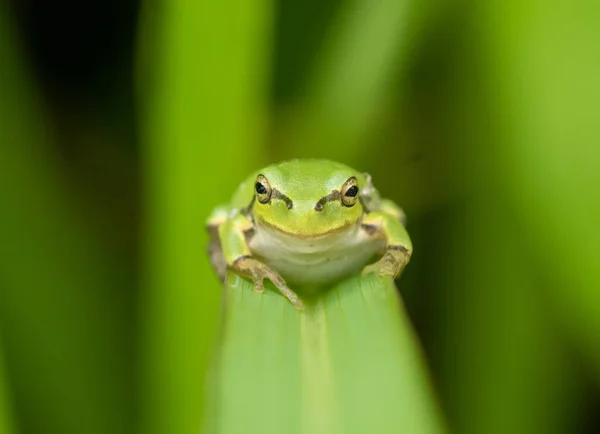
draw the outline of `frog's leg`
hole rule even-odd
[[[378,210],[383,213],[388,214],[394,217],[401,222],[403,226],[406,226],[406,215],[402,209],[392,201],[388,199],[381,199],[380,206]]]
[[[226,206],[220,206],[215,209],[209,217],[206,223],[207,230],[210,238],[207,248],[208,254],[213,268],[221,281],[224,282],[227,271],[227,263],[224,257],[219,236],[219,227],[226,221],[229,210]]]
[[[263,279],[268,279],[277,287],[280,292],[290,300],[295,307],[299,309],[303,308],[303,304],[295,292],[288,287],[285,281],[279,274],[257,259],[252,256],[246,238],[247,234],[251,232],[253,228],[252,223],[243,214],[237,214],[230,217],[218,227],[218,233],[223,254],[226,264],[239,274],[252,278],[255,290],[259,292],[264,291]]]
[[[363,270],[363,275],[372,272],[382,276],[388,275],[394,278],[398,276],[409,261],[412,254],[412,244],[409,236],[401,220],[405,218],[403,211],[390,201],[383,200],[379,211],[372,212],[366,215],[363,221],[363,225],[374,236],[384,239],[386,243],[385,251],[382,257],[376,262],[367,266]]]
[[[398,220],[406,227],[406,216],[403,210],[391,200],[387,199],[381,198],[378,191],[374,187],[371,176],[367,173],[364,174],[366,180],[366,184],[361,191],[361,198],[363,202],[363,206],[371,212],[380,212],[394,216]]]

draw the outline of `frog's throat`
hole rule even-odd
[[[263,227],[269,230],[285,235],[301,239],[315,239],[324,238],[331,235],[346,231],[352,227],[360,224],[360,219],[355,221],[346,221],[344,225],[338,226],[326,231],[322,232],[307,234],[296,233],[290,232],[269,222],[268,222],[261,218],[257,218],[256,223],[258,227]]]

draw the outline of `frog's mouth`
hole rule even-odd
[[[291,237],[299,239],[316,239],[328,237],[328,236],[341,233],[350,229],[358,224],[358,221],[346,221],[342,226],[334,227],[326,231],[307,234],[301,233],[297,233],[291,232],[281,227],[268,222],[261,218],[258,218],[256,222],[258,227],[261,227],[271,231]]]

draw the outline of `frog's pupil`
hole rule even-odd
[[[256,182],[255,187],[257,193],[260,194],[266,194],[267,192],[266,188],[260,182]]]
[[[358,187],[356,186],[352,186],[346,191],[345,196],[351,197],[355,197],[357,195],[358,191]]]

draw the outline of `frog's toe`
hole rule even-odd
[[[374,274],[378,276],[393,276],[393,272],[391,272],[378,265],[374,264],[372,266],[368,266],[364,268],[362,272],[362,276],[365,276],[370,274]]]
[[[381,263],[378,270],[377,269],[377,274],[381,276],[390,276],[393,278],[397,275],[399,270],[397,266],[394,264],[390,263],[386,261],[385,262],[381,261],[384,263]]]
[[[373,263],[375,264],[371,264],[364,267],[361,274],[363,276],[373,273],[378,274],[377,263]]]
[[[295,292],[290,289],[283,278],[275,271],[270,268],[265,264],[251,257],[242,257],[234,263],[233,268],[243,275],[252,277],[253,285],[255,291],[260,293],[264,292],[264,279],[270,280],[281,293],[298,309],[303,309],[303,304]]]
[[[260,293],[264,292],[264,283],[262,278],[256,277],[253,280],[253,287],[255,292]]]
[[[273,274],[269,276],[269,278],[281,293],[293,304],[295,308],[299,309],[303,309],[304,305],[296,293],[288,287],[284,279],[280,275],[273,271]]]
[[[363,268],[362,274],[363,276],[371,273],[375,274],[379,276],[389,276],[393,278],[398,274],[398,264],[388,260],[389,259],[385,257],[372,264],[368,265]]]
[[[295,308],[299,310],[303,310],[304,309],[304,305],[302,302],[294,292],[292,297],[290,297],[288,296],[289,301],[292,303]]]

